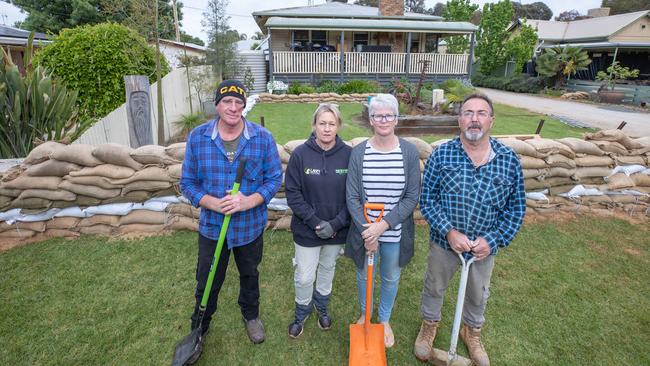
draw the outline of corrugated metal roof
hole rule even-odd
[[[0,25],[0,37],[5,37],[25,39],[25,40],[29,37],[30,31]],[[34,39],[39,39],[46,40],[50,38],[49,36],[43,33],[35,32]]]
[[[298,18],[270,17],[264,26],[273,29],[308,29],[351,30],[360,30],[394,32],[431,32],[454,33],[471,33],[477,30],[476,26],[468,22],[449,22],[383,19],[356,19],[310,18]]]
[[[635,12],[602,17],[564,22],[539,20],[527,20],[527,24],[537,29],[537,33],[540,40],[553,41],[561,41],[566,42],[584,40],[605,40],[626,26],[632,23],[642,17],[650,15],[650,11]]]
[[[586,49],[598,49],[629,48],[650,48],[650,43],[628,42],[593,42],[589,43],[576,43],[554,44],[544,45],[540,48],[566,47],[568,46],[573,47],[580,47]]]
[[[348,18],[369,18],[380,17],[378,7],[373,7],[351,4],[347,4],[336,2],[331,2],[312,6],[265,10],[251,13],[254,17],[263,16],[298,17],[325,17]],[[406,12],[403,17],[390,17],[393,18],[421,19],[426,20],[442,20],[443,18],[439,16]]]

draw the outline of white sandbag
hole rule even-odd
[[[526,198],[529,199],[539,201],[549,201],[548,196],[547,198],[546,193],[548,193],[548,189],[545,189],[545,190],[537,192],[526,192]]]
[[[576,185],[573,189],[566,193],[562,194],[561,193],[560,196],[573,198],[574,197],[589,196],[601,196],[605,193],[595,188],[586,188],[582,185]]]
[[[87,216],[97,215],[95,214],[114,215],[121,216],[126,215],[133,209],[134,203],[116,203],[114,204],[109,204],[90,207],[83,210]]]
[[[20,208],[16,208],[4,212],[0,212],[0,222],[5,221],[12,223],[14,222],[16,217],[20,215]]]
[[[280,211],[284,211],[288,209],[289,209],[288,203],[286,198],[274,198],[276,197],[272,198],[267,206],[267,209],[271,210]]]
[[[165,211],[165,210],[170,204],[170,202],[169,202],[149,200],[143,203],[134,203],[133,208],[133,210],[146,210],[160,212]]]
[[[16,221],[23,222],[33,222],[46,221],[50,219],[61,210],[57,208],[53,208],[44,212],[36,214],[21,214],[15,218]]]
[[[72,206],[64,208],[63,208],[58,212],[53,216],[55,217],[75,217],[82,218],[87,217],[87,214],[78,206]]]
[[[151,202],[156,201],[171,203],[173,204],[181,202],[178,196],[172,195],[168,195],[170,196],[166,196],[156,197],[149,200],[146,202],[153,201]]]
[[[616,166],[613,170],[611,174],[612,175],[619,173],[623,173],[628,176],[629,176],[636,173],[642,172],[646,170],[646,167],[642,165],[628,165],[624,166]]]

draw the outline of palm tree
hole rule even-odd
[[[571,46],[561,47],[557,46],[546,50],[543,54],[537,58],[536,65],[536,71],[542,75],[554,79],[556,90],[563,85],[565,78],[568,79],[578,71],[586,70],[591,61],[588,56],[587,52],[580,47],[569,47]]]

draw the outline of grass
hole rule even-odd
[[[176,342],[189,332],[189,317],[193,304],[196,233],[180,232],[172,235],[132,241],[109,240],[89,236],[73,241],[54,239],[0,253],[1,282],[0,286],[0,365],[112,365],[169,364]],[[484,333],[484,342],[494,365],[645,365],[650,364],[650,321],[649,226],[615,219],[583,217],[578,219],[526,224],[509,249],[499,252],[493,277]],[[261,268],[261,312],[267,331],[267,341],[255,347],[246,338],[237,303],[238,285],[236,268],[232,262],[219,301],[219,307],[199,365],[342,365],[347,363],[348,345],[348,324],[358,317],[353,263],[346,258],[339,258],[331,306],[334,323],[332,331],[324,332],[318,330],[314,316],[308,320],[304,334],[297,340],[290,340],[285,333],[293,312],[292,241],[288,231],[265,234],[265,253]],[[427,230],[418,227],[415,259],[403,271],[392,322],[396,335],[396,346],[386,352],[390,365],[418,365],[411,351],[419,326],[419,302],[427,249]],[[448,348],[457,278],[452,281],[443,311],[444,321],[435,345]],[[462,345],[459,352],[466,355],[466,349]]]
[[[259,122],[262,115],[265,120],[265,125],[272,133],[278,143],[283,144],[291,140],[307,138],[311,131],[311,121],[313,113],[318,105],[314,103],[299,104],[293,103],[262,103],[255,106],[246,118],[252,121]],[[531,134],[535,132],[540,119],[546,119],[541,135],[546,138],[581,137],[584,133],[596,130],[569,126],[556,119],[522,109],[495,103],[495,122],[491,133],[495,135],[524,134]],[[361,136],[369,136],[373,133],[368,129],[353,122],[352,118],[361,114],[361,103],[342,103],[340,107],[344,125],[339,135],[345,140]],[[445,135],[429,136],[419,136],[426,141],[432,142],[442,138],[449,138],[453,136]]]

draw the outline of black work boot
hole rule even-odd
[[[325,330],[330,330],[332,321],[328,313],[327,308],[329,301],[330,295],[322,295],[315,289],[313,297],[314,308],[316,309],[318,316],[318,325],[320,329]]]

